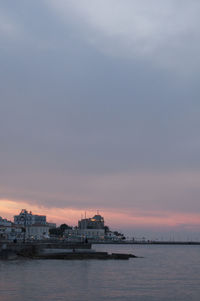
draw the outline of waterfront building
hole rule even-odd
[[[71,228],[65,229],[64,233],[64,237],[68,240],[73,241],[80,241],[84,238],[81,236],[80,229],[79,231],[78,227],[73,227],[70,229]]]
[[[105,233],[104,229],[80,229],[77,227],[75,227],[71,229],[66,229],[64,232],[64,236],[69,240],[85,240],[86,238],[88,239],[97,241],[104,240],[104,237]]]
[[[0,225],[0,237],[1,241],[2,239],[14,241],[15,240],[22,240],[23,238],[22,228],[17,226],[11,225],[13,226],[6,226]]]
[[[49,238],[49,230],[50,228],[48,224],[47,225],[41,224],[34,224],[32,225],[28,225],[26,228],[26,238],[29,239],[39,240]]]
[[[8,239],[8,235],[9,235],[11,231],[11,227],[3,226],[5,225],[0,225],[0,239]]]
[[[78,222],[78,228],[81,229],[102,229],[104,230],[105,228],[104,223],[104,219],[101,215],[97,214],[98,215],[93,216],[95,217],[82,219]]]
[[[105,233],[104,218],[100,215],[98,214],[90,218],[81,219],[78,223],[78,227],[79,233],[82,237],[87,237],[88,239],[95,240],[103,240],[104,238]]]
[[[36,224],[46,225],[46,216],[40,215],[33,215],[31,211],[29,213],[26,209],[22,209],[19,215],[14,216],[14,224],[17,225],[21,225],[26,226]]]
[[[12,224],[12,222],[7,220],[8,219],[2,219],[4,218],[0,217],[0,226],[10,227]]]
[[[56,227],[56,223],[49,222],[45,223],[49,226],[49,229],[55,229]]]
[[[97,241],[102,240],[104,240],[105,232],[104,219],[101,215],[97,214],[91,218],[85,218],[78,221],[78,227],[75,227],[71,229],[66,229],[64,233],[66,238],[71,239],[76,239],[83,240],[87,238],[88,239]]]
[[[47,223],[46,218],[46,216],[42,215],[35,215],[30,211],[29,213],[26,209],[22,209],[19,215],[14,216],[14,224],[17,226],[21,226],[22,229],[23,227],[23,239],[33,239],[40,240],[45,238],[49,238],[49,229],[52,228],[56,227],[56,224],[52,223]]]
[[[121,241],[125,240],[125,236],[123,234],[119,233],[116,231],[108,231],[105,235],[105,240],[108,241],[113,241],[118,242],[116,241]]]
[[[81,236],[89,239],[97,241],[102,240],[104,240],[105,230],[103,229],[80,229],[79,232]]]

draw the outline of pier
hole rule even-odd
[[[97,252],[91,248],[91,243],[77,242],[70,243],[68,242],[56,242],[52,243],[48,242],[37,242],[15,243],[5,243],[5,242],[0,245],[0,259],[6,260],[19,258],[40,259],[63,259],[68,260],[99,259],[121,259],[126,260],[130,258],[136,258],[136,256],[132,254],[114,253],[109,254],[108,252]]]

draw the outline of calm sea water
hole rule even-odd
[[[117,261],[112,260],[108,261],[102,260],[68,261],[58,260],[21,260],[5,262],[0,261],[0,301],[54,301],[58,300],[77,301],[97,301],[101,300],[139,301],[173,300],[188,301],[200,301],[200,246],[145,246],[125,245],[121,246],[105,245],[99,245],[93,247],[98,250],[106,250],[114,252],[125,252],[132,253],[145,258],[132,259],[125,261],[121,260]]]

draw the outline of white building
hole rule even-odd
[[[47,238],[49,238],[49,229],[50,229],[49,225],[35,224],[31,225],[28,225],[26,228],[26,239],[34,239],[39,240]]]
[[[87,238],[87,239],[97,241],[104,240],[105,232],[104,222],[104,218],[100,215],[98,214],[91,218],[89,218],[81,219],[78,223],[78,227],[75,227],[71,229],[66,229],[64,234],[67,239],[76,239],[83,240]]]
[[[12,225],[12,222],[7,220],[8,219],[2,219],[4,218],[0,217],[0,226],[4,226],[9,227]]]
[[[97,214],[91,218],[83,219],[78,222],[78,232],[80,236],[93,240],[103,240],[104,238],[105,232],[104,219],[101,215]]]
[[[0,239],[10,240],[14,241],[12,240],[22,240],[23,238],[22,228],[21,227],[13,226],[5,226],[1,225],[0,228]]]
[[[104,231],[104,218],[100,215],[98,214],[94,216],[95,217],[82,219],[78,222],[78,228],[81,229],[103,229]]]
[[[22,210],[19,215],[14,216],[14,224],[19,225],[27,226],[30,225],[37,224],[46,225],[46,216],[40,215],[33,215],[31,211],[29,213],[26,209],[22,209]]]
[[[70,229],[66,229],[64,233],[65,237],[70,240],[74,240],[78,239],[79,240],[83,240],[87,238],[88,239],[97,241],[101,240],[105,240],[104,239],[105,232],[104,229],[79,229],[77,227]]]
[[[124,235],[122,234],[118,234],[117,236],[114,230],[114,232],[112,231],[108,231],[105,236],[105,240],[110,241],[120,241],[124,240]]]
[[[19,215],[14,216],[14,224],[17,226],[21,226],[21,228],[26,232],[23,232],[24,239],[34,239],[39,240],[47,238],[49,238],[49,229],[52,228],[56,227],[56,224],[46,222],[46,216],[40,215],[35,215],[30,211],[29,213],[26,209],[22,209]]]
[[[97,240],[102,240],[104,239],[105,231],[104,229],[80,229],[79,232],[81,236],[86,238],[87,237],[88,239]]]
[[[47,226],[49,226],[49,229],[55,229],[56,227],[56,223],[49,222],[48,221]]]

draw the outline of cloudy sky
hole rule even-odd
[[[200,239],[200,88],[199,84],[200,60],[200,2],[196,0],[75,0],[17,0],[0,1],[0,216],[11,218],[23,208],[32,209],[33,212],[46,214],[50,220],[60,223],[64,222],[75,225],[85,210],[90,217],[99,209],[108,224],[113,228],[138,236],[190,238]]]

